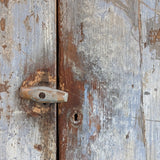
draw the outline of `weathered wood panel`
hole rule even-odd
[[[56,109],[53,105],[49,111],[44,114],[38,114],[42,111],[36,107],[35,103],[29,101],[23,100],[19,97],[19,88],[24,80],[38,71],[38,76],[43,75],[44,72],[50,73],[56,83],[56,1],[48,0],[41,1],[37,0],[0,0],[0,160],[37,160],[41,159],[43,160],[56,159]],[[56,87],[56,84],[52,87]]]
[[[158,0],[152,1],[154,0],[148,0],[141,2],[141,24],[142,22],[141,31],[141,38],[142,36],[141,42],[143,65],[142,64],[143,72],[143,94],[144,92],[143,101],[143,105],[145,118],[146,150],[146,155],[148,160],[152,159],[156,160],[160,159],[160,154],[159,150],[160,144],[160,136],[159,138],[160,132],[160,116],[159,118],[160,110],[160,102],[159,98],[160,94],[160,81],[159,83],[160,75],[160,66],[159,68],[160,62],[160,40],[160,6],[160,1]]]
[[[159,19],[160,13],[159,9],[160,3],[158,0],[148,0],[144,1],[136,0],[96,0],[92,1],[88,0],[81,0],[77,1],[69,0],[59,0],[59,29],[60,43],[59,70],[60,88],[69,92],[69,103],[59,105],[59,149],[60,151],[59,156],[61,160],[67,159],[72,159],[77,160],[81,159],[86,160],[144,160],[160,160],[159,143],[160,140],[159,135],[159,107],[160,103],[159,98],[159,89],[160,87],[159,78],[160,67],[159,54],[160,50],[159,45],[160,40],[159,35]]]

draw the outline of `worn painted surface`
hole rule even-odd
[[[59,156],[61,160],[67,159],[80,160],[78,159],[90,160],[160,160],[160,154],[159,150],[160,144],[160,120],[159,116],[160,110],[159,105],[160,85],[159,81],[160,77],[160,63],[159,59],[160,47],[160,38],[159,34],[160,26],[160,2],[157,0],[147,0],[143,1],[137,0],[93,0],[95,1],[85,0],[74,1],[72,0],[59,0],[59,33],[60,39],[59,72],[60,88],[69,92],[69,100],[67,104],[60,104],[59,109]]]
[[[52,160],[56,159],[56,108],[52,104],[46,112],[45,104],[38,109],[34,107],[38,105],[27,100],[22,100],[19,95],[19,89],[25,79],[37,72],[41,72],[50,73],[54,80],[56,82],[56,8],[56,2],[49,0],[40,1],[38,0],[0,0],[0,160]],[[26,105],[30,107],[32,112],[26,109]],[[56,83],[52,87],[56,87]]]

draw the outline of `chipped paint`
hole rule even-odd
[[[8,88],[9,90],[10,86],[9,83],[8,85],[9,81],[4,81],[4,83],[2,84],[0,84],[0,92],[5,92],[9,93]]]
[[[0,118],[1,120],[1,116],[3,112],[3,108],[0,108]]]
[[[9,0],[0,0],[1,3],[5,5],[5,7],[9,8],[8,7]]]
[[[39,144],[35,144],[34,147],[36,150],[41,151],[42,151],[42,145]]]
[[[30,21],[29,23],[30,19],[31,16],[26,16],[25,21],[24,19],[24,24],[27,31],[31,32],[32,30],[31,26],[30,25]]]
[[[160,2],[153,0],[145,0],[145,2],[138,0],[133,1],[125,0],[98,0],[92,1],[88,0],[84,1],[59,0],[59,34],[60,38],[59,49],[59,74],[60,88],[69,92],[69,102],[59,106],[59,140],[60,152],[59,159],[82,159],[86,160],[90,159],[97,160],[116,159],[125,160],[160,160],[159,148],[160,120],[159,116],[160,112],[160,101],[159,97],[160,91],[159,48],[159,10]],[[47,67],[55,77],[55,58],[56,49],[55,16],[55,3],[46,0],[41,2],[37,0],[31,2],[26,0],[18,1],[1,0],[1,15],[0,19],[5,18],[5,26],[0,23],[1,34],[0,43],[0,56],[2,60],[0,64],[1,69],[0,74],[1,93],[0,126],[1,126],[0,153],[2,159],[56,159],[56,137],[55,133],[56,123],[56,110],[54,106],[48,108],[48,111],[43,111],[41,106],[32,109],[32,106],[36,105],[26,101],[22,101],[19,97],[18,90],[24,80],[36,71]],[[72,123],[75,113],[81,113],[82,120],[77,128]],[[30,106],[28,110],[24,111],[25,106]],[[9,88],[5,88],[6,81]],[[6,108],[10,105],[10,109]]]
[[[156,57],[158,60],[160,56],[159,52],[160,46],[160,33],[159,26],[160,24],[158,16],[159,17],[158,15],[157,17],[153,18],[151,18],[147,19],[146,24],[147,33],[146,38],[147,36],[146,45],[150,47],[150,51],[153,52],[151,51],[156,50]]]
[[[37,14],[36,21],[38,24],[39,22],[39,16]]]
[[[5,50],[7,47],[8,46],[4,44],[3,46],[2,44],[3,49]]]
[[[25,81],[23,81],[22,87],[28,87],[39,86],[37,85],[41,86],[46,85],[51,87],[55,87],[56,83],[56,77],[53,77],[51,73],[50,74],[49,69],[44,69],[47,71],[41,70],[40,70],[36,72],[33,74],[32,74],[28,77],[27,78]]]
[[[147,158],[147,150],[148,144],[146,136],[146,116],[144,111],[143,88],[144,83],[143,74],[144,65],[143,54],[143,29],[142,22],[140,1],[107,0],[85,1],[77,3],[69,0],[63,1],[59,2],[60,13],[59,17],[60,21],[59,25],[60,29],[59,33],[60,37],[60,66],[59,70],[60,74],[60,87],[68,91],[71,97],[77,97],[76,103],[69,100],[69,105],[63,105],[67,108],[63,109],[61,104],[60,106],[59,124],[64,127],[59,127],[60,149],[60,159],[99,159],[103,160],[110,159],[126,159],[130,160]],[[82,125],[75,129],[70,126],[69,115],[75,109],[80,110],[83,116]],[[77,85],[82,86],[77,88]],[[72,86],[76,87],[73,90]],[[72,85],[70,84],[72,80]]]
[[[5,19],[3,18],[2,17],[0,21],[1,31],[4,31],[5,29]]]
[[[81,38],[80,42],[82,42],[83,41],[85,36],[83,32],[83,23],[80,24],[80,28],[81,32],[80,30],[81,34]]]
[[[149,38],[149,41],[151,45],[156,44],[154,43],[160,42],[160,29],[156,30],[151,29],[149,32],[149,36],[148,34]]]
[[[47,68],[46,71],[37,71],[36,73],[32,74],[28,77],[27,78],[23,83],[21,87],[27,88],[31,87],[40,86],[46,86],[51,87],[51,88],[56,86],[56,77],[52,77],[52,74],[47,71]],[[35,116],[40,116],[49,112],[50,112],[50,104],[41,104],[34,102],[30,101],[32,102],[26,102],[26,100],[22,100],[21,103],[25,105],[24,106],[23,108],[27,114],[34,117]]]
[[[37,71],[48,70],[55,79],[56,72],[56,23],[55,9],[56,5],[54,1],[41,1],[15,0],[11,1],[7,0],[1,0],[0,7],[0,57],[1,61],[0,66],[0,94],[1,98],[0,121],[0,159],[8,160],[13,159],[35,159],[42,160],[47,159],[56,160],[56,108],[53,104],[49,107],[47,106],[42,109],[41,105],[36,108],[32,108],[35,104],[21,99],[19,95],[19,89],[25,79]],[[41,25],[42,21],[46,24],[47,28],[44,32]],[[30,106],[26,112],[26,106]],[[55,83],[52,87],[55,87]],[[37,17],[38,14],[39,19]],[[39,21],[39,23],[35,22]]]

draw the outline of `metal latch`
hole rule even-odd
[[[56,103],[67,102],[68,98],[68,93],[57,89],[55,89],[56,85],[56,77],[53,76],[50,72],[44,71],[37,71],[35,74],[31,75],[23,82],[21,87],[20,90],[20,96],[25,99],[31,100],[40,103],[45,103],[43,104],[52,103]]]
[[[20,95],[22,98],[31,100],[35,101],[39,103],[54,103],[67,102],[68,98],[68,93],[60,90],[49,88],[51,87],[40,86],[36,86],[38,87],[31,87],[27,88],[23,87],[20,88]]]

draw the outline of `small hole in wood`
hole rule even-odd
[[[44,99],[45,97],[45,93],[44,92],[40,92],[39,94],[39,98]]]

